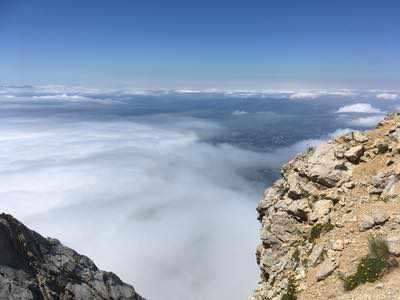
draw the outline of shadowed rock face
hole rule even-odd
[[[10,215],[0,214],[0,299],[86,299],[145,300],[136,293],[133,287],[123,282],[113,273],[99,270],[93,262],[88,258],[63,245],[57,240],[43,237],[25,226]]]

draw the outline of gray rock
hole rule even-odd
[[[288,210],[289,214],[293,215],[297,220],[302,221],[307,221],[307,217],[310,210],[309,206],[308,201],[307,199],[300,199],[302,200],[293,201],[291,205],[288,208]]]
[[[340,150],[334,152],[336,158],[339,159],[343,159],[344,157],[344,151]]]
[[[379,172],[379,173],[374,176],[373,176],[371,181],[372,185],[376,188],[378,188],[384,183],[385,173],[383,172]]]
[[[386,239],[388,245],[389,253],[396,256],[400,255],[400,234],[398,231],[397,233],[393,233],[388,235]]]
[[[359,227],[360,231],[365,231],[369,229],[373,228],[374,224],[375,226],[374,218],[370,216],[365,215]]]
[[[318,267],[316,273],[316,280],[318,281],[322,280],[326,278],[331,274],[332,274],[334,270],[338,267],[338,264],[335,262],[333,262],[329,259],[325,259]]]
[[[351,182],[347,182],[343,184],[344,187],[348,189],[353,189],[355,186],[354,182],[350,181]]]
[[[319,219],[328,214],[331,210],[333,206],[333,205],[332,201],[328,200],[320,200],[316,202],[315,201],[313,208],[313,212],[315,215],[317,219]]]
[[[311,253],[308,259],[308,265],[312,267],[316,266],[318,262],[322,256],[324,248],[323,246],[316,244],[313,248]]]
[[[332,244],[332,249],[336,251],[342,251],[344,249],[344,245],[343,240],[339,239],[335,241]]]
[[[290,198],[295,200],[298,199],[302,198],[302,197],[304,193],[301,187],[301,186],[303,183],[300,178],[300,177],[297,173],[293,172],[287,176],[287,182],[289,186],[288,195]]]
[[[389,218],[389,216],[384,212],[374,212],[372,218],[373,216],[374,223],[377,225],[381,225],[385,223]]]
[[[353,138],[356,142],[363,143],[368,141],[368,138],[366,134],[359,131],[354,131],[353,134]]]
[[[364,147],[363,145],[359,145],[351,148],[347,151],[345,152],[345,156],[350,162],[354,163],[358,163],[359,159],[360,159],[364,152]]]
[[[396,192],[396,187],[398,183],[398,180],[395,175],[393,175],[393,174],[389,176],[387,180],[386,185],[381,195],[382,198],[394,198],[398,196],[398,195]]]
[[[4,214],[0,214],[0,299],[58,299],[61,294],[64,300],[83,299],[137,300],[144,300],[135,291],[133,287],[123,282],[114,273],[101,271],[90,259],[61,244],[58,240],[42,237],[37,233],[30,230],[11,216]]]
[[[320,146],[316,148],[314,152],[308,159],[308,164],[307,169],[303,165],[301,169],[306,169],[309,178],[314,182],[315,182],[326,187],[333,187],[343,178],[341,170],[335,170],[335,167],[338,163],[335,157],[335,151],[337,150],[333,145],[328,143]]]
[[[377,150],[377,154],[382,154],[387,152],[389,147],[388,148],[388,144],[385,142],[381,142],[383,141],[376,143]]]
[[[395,223],[400,224],[400,215],[395,215],[397,216],[393,216],[395,217],[393,219]]]

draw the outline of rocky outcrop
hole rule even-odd
[[[44,237],[29,229],[10,215],[0,214],[0,299],[36,299],[40,300],[71,299],[121,300],[125,299],[136,300],[145,300],[136,293],[133,287],[123,282],[113,273],[99,270],[90,259],[61,244],[58,240]]]
[[[311,148],[305,153],[299,155],[282,167],[282,177],[267,189],[257,208],[259,221],[261,222],[260,243],[255,254],[260,268],[260,281],[250,300],[281,299],[295,285],[298,299],[400,299],[400,274],[397,270],[385,276],[385,281],[391,283],[382,288],[382,283],[371,283],[363,287],[346,292],[341,278],[354,271],[358,260],[368,252],[368,237],[379,236],[386,239],[391,254],[400,256],[400,183],[400,114],[389,114],[374,130],[363,132],[353,132],[338,137],[319,147]]]

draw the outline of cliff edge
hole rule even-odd
[[[61,244],[58,240],[43,237],[25,226],[9,214],[0,214],[0,299],[21,299],[50,300],[62,299],[66,300],[79,299],[86,300],[90,299],[97,300],[145,300],[136,293],[133,287],[123,282],[113,273],[99,270],[90,259]]]
[[[285,300],[298,299],[304,300],[317,299],[400,299],[400,271],[396,257],[400,255],[400,114],[390,114],[373,130],[362,132],[356,131],[341,136],[299,155],[282,167],[282,177],[265,191],[264,197],[260,202],[257,209],[261,227],[260,238],[261,242],[256,251],[257,262],[260,268],[261,278],[256,290],[250,300],[281,299]]]

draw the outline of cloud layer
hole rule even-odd
[[[382,113],[382,111],[381,110],[374,107],[370,104],[366,103],[355,103],[357,104],[353,104],[340,107],[337,111],[337,113],[369,113],[367,114],[376,113]]]
[[[382,115],[376,115],[378,116],[361,117],[353,119],[349,121],[349,125],[361,127],[371,127],[375,126],[378,122],[382,120],[385,117]]]
[[[149,299],[245,299],[255,286],[258,274],[254,253],[258,238],[255,208],[266,184],[257,175],[276,169],[295,154],[332,136],[326,134],[342,126],[372,126],[391,101],[381,101],[382,110],[366,103],[357,103],[346,98],[354,92],[344,90],[332,91],[203,91],[181,90],[171,91],[99,90],[82,87],[68,88],[61,86],[2,86],[0,90],[0,199],[3,210],[13,214],[43,234],[58,238],[68,245],[94,259],[101,268],[114,271]],[[253,149],[270,149],[261,153],[240,148],[234,144]],[[319,100],[323,97],[334,97],[340,102]],[[332,122],[326,122],[328,116]]]
[[[384,92],[386,93],[379,93],[377,96],[377,98],[385,100],[395,100],[399,98],[399,95],[394,93],[388,93]]]
[[[184,130],[176,131],[130,122],[69,122],[59,119],[49,120],[9,119],[1,121],[0,177],[1,203],[4,210],[24,220],[33,228],[44,234],[62,239],[66,244],[90,256],[103,268],[114,271],[128,281],[133,283],[137,289],[151,299],[187,299],[187,295],[192,295],[190,299],[244,299],[250,292],[258,275],[253,253],[257,242],[257,223],[254,209],[260,194],[253,183],[242,175],[248,170],[267,166],[272,162],[266,156],[227,145],[213,145],[201,142],[195,133]]]

